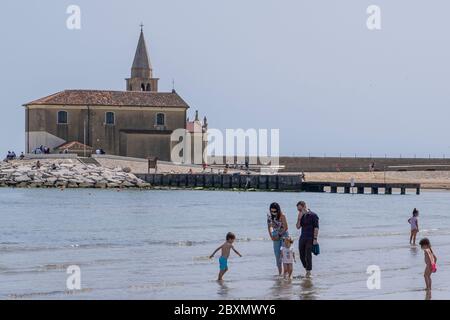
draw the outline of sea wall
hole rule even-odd
[[[206,174],[137,174],[138,177],[154,186],[168,187],[187,188],[225,189],[247,189],[270,190],[277,190],[281,191],[290,190],[296,190],[298,191],[302,189],[302,181],[300,175],[257,175],[235,174]]]

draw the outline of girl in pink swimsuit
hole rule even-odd
[[[437,262],[437,258],[432,250],[430,242],[428,238],[422,238],[419,243],[421,247],[422,250],[424,250],[424,255],[426,267],[425,268],[424,275],[426,287],[426,290],[429,291],[431,290],[432,281],[431,279],[431,275],[437,271],[436,262]]]

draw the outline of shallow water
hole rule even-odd
[[[450,299],[450,220],[450,194],[445,192],[425,192],[420,195],[355,195],[341,194],[183,191],[138,191],[19,189],[2,188],[0,194],[0,299],[275,299],[426,299],[423,277],[424,261],[422,250],[409,247],[409,226],[407,221],[414,206],[420,209],[419,223],[422,231],[417,237],[429,236],[438,259],[438,272],[433,275],[432,299]],[[320,217],[320,234],[321,254],[313,259],[313,279],[296,279],[286,282],[277,278],[272,246],[267,234],[266,218],[269,202],[278,201],[287,215],[292,235],[297,236],[294,226],[296,219],[295,203],[304,199]],[[240,258],[232,254],[224,284],[217,283],[218,261],[206,258],[222,241],[227,231],[233,231],[238,239],[235,246],[245,257]],[[71,265],[78,265],[81,269],[82,291],[67,291],[66,286],[66,268]],[[368,265],[378,265],[381,269],[381,290],[369,290],[366,285]],[[294,275],[303,274],[301,263],[294,265]]]

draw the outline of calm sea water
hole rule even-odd
[[[411,248],[408,243],[409,227],[407,220],[414,206],[422,212],[419,221],[422,231],[418,237],[426,236],[431,239],[438,261],[438,271],[434,276],[432,299],[450,299],[450,194],[443,192],[425,192],[420,195],[363,195],[291,193],[180,191],[139,191],[6,189],[2,188],[0,194],[0,299],[252,299],[425,299],[423,278],[424,260],[420,249]],[[295,203],[304,199],[320,217],[321,226],[320,233],[321,254],[313,260],[314,276],[312,280],[296,279],[286,282],[277,278],[272,246],[267,234],[266,218],[269,202],[278,201],[287,215],[292,234],[297,235],[294,226],[296,219]],[[228,231],[233,231],[238,237],[236,247],[245,257],[231,256],[224,284],[216,283],[218,268],[217,258],[209,261],[208,256],[220,244]],[[66,290],[66,268],[71,265],[78,265],[81,269],[82,291],[72,292]],[[369,265],[378,265],[381,269],[381,290],[368,290],[366,269]],[[301,263],[294,265],[294,275],[304,274]]]

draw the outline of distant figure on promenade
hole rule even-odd
[[[273,242],[274,256],[275,254],[277,269],[278,267],[279,276],[283,276],[281,253],[281,247],[284,246],[284,238],[287,238],[289,235],[288,230],[288,226],[286,216],[282,212],[279,204],[275,202],[270,205],[269,209],[270,211],[267,216],[268,233],[270,237]]]
[[[369,166],[369,172],[374,172],[375,170],[375,164],[373,161]]]
[[[38,160],[34,166],[33,165],[32,169],[40,169],[41,168],[41,164],[39,160]]]
[[[437,259],[431,247],[431,244],[428,238],[422,238],[419,243],[421,247],[422,250],[424,250],[424,255],[426,267],[425,266],[424,276],[425,280],[426,288],[427,291],[431,291],[432,285],[431,275],[437,271],[437,265],[436,267]]]
[[[19,158],[20,160],[24,160],[25,156],[23,152],[21,152],[21,154]]]
[[[296,261],[295,257],[295,253],[292,247],[293,241],[291,237],[288,237],[284,239],[284,245],[281,249],[281,256],[283,265],[284,273],[284,279],[287,280],[291,279],[293,271],[293,265]]]
[[[305,182],[306,181],[306,177],[304,172],[302,172],[300,176],[301,182]]]
[[[8,151],[6,158],[6,160],[14,160],[16,159],[16,155],[14,151]]]
[[[415,245],[416,245],[416,236],[419,231],[419,227],[418,220],[419,212],[415,207],[412,213],[412,218],[411,216],[408,220],[408,224],[409,223],[411,228],[410,239],[410,244]]]
[[[301,234],[299,240],[299,247],[300,259],[302,264],[306,271],[305,277],[307,278],[311,277],[312,265],[312,259],[313,247],[319,248],[318,247],[319,221],[319,217],[313,212],[309,209],[304,201],[300,201],[297,205],[297,209],[299,213],[296,225],[297,229],[301,229]]]
[[[218,281],[222,281],[223,279],[224,274],[228,271],[228,259],[230,254],[230,250],[233,250],[239,257],[243,256],[234,248],[233,244],[235,240],[235,236],[232,232],[228,232],[226,236],[226,241],[219,247],[213,252],[209,258],[212,259],[217,252],[217,251],[221,250],[221,255],[219,259],[219,269],[220,269],[218,277]]]

